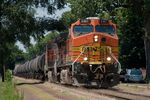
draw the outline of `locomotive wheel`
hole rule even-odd
[[[61,69],[60,78],[60,82],[63,84],[72,84],[72,80],[71,76],[69,72],[69,69],[63,69],[62,71]]]
[[[111,73],[107,74],[101,83],[101,86],[99,87],[106,89],[109,87],[112,87],[116,85],[117,83],[118,85],[119,79],[119,75],[117,74],[116,74]]]
[[[114,85],[118,84],[119,80],[119,76],[120,75],[111,73],[107,75],[106,74],[105,81],[108,85],[109,87],[116,86]]]
[[[48,82],[52,82],[50,83],[54,82],[55,78],[54,76],[54,72],[52,71],[48,71]]]

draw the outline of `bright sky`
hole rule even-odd
[[[60,18],[63,12],[70,11],[71,9],[67,6],[65,6],[65,8],[61,10],[57,10],[55,14],[51,15],[49,15],[47,14],[47,10],[44,8],[38,8],[36,13],[35,17],[45,17],[43,16],[47,17],[58,18]],[[23,43],[22,45],[19,41],[16,43],[19,47],[19,48],[25,52],[25,47],[24,49]],[[35,44],[35,42],[33,38],[31,36],[31,43],[34,44]]]
[[[56,14],[50,15],[47,14],[47,12],[46,8],[39,8],[38,7],[37,12],[35,16],[37,17],[41,17],[46,16],[44,17],[49,17],[58,18],[56,17],[60,18],[63,12],[72,10],[67,6],[64,7],[66,8],[59,10],[58,11],[57,9]]]

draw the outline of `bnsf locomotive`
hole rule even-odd
[[[15,75],[16,75],[28,78],[41,78],[48,79],[48,81],[53,82],[59,82],[63,84],[70,84],[78,86],[84,85],[85,86],[111,87],[119,83],[119,75],[121,70],[121,66],[118,60],[118,38],[117,34],[116,25],[112,23],[112,22],[108,20],[104,20],[96,18],[88,18],[86,19],[81,19],[71,25],[71,28],[70,28],[68,33],[65,33],[61,34],[56,38],[48,43],[47,42],[46,48],[46,52],[42,55],[30,61],[27,61],[26,63],[15,68]]]

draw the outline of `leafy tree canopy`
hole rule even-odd
[[[62,15],[61,19],[60,19],[67,30],[69,27],[70,27],[72,23],[73,23],[78,19],[76,15],[75,17],[75,14],[71,13],[71,11],[66,11],[68,12],[64,12]]]
[[[34,8],[37,7],[46,7],[49,13],[50,14],[55,13],[53,12],[57,9],[61,9],[65,3],[65,0],[0,0],[0,40],[0,64],[1,64],[0,66],[3,66],[3,71],[2,76],[3,76],[2,80],[4,81],[4,74],[5,70],[6,60],[9,56],[11,52],[10,46],[15,44],[16,41],[20,41],[27,46],[29,45],[30,41],[30,36],[32,36],[35,38],[39,38],[43,36],[44,32],[44,30],[46,30],[47,29],[43,27],[45,27],[47,23],[45,23],[45,19],[43,19],[39,20],[34,17],[35,12]],[[50,22],[51,21],[46,21],[46,22]],[[53,24],[54,22],[50,23]],[[51,28],[52,29],[56,27]],[[42,24],[43,23],[45,24]]]

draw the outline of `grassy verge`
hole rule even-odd
[[[42,99],[43,100],[60,100],[56,98],[52,95],[46,92],[41,89],[35,87],[31,85],[23,85],[22,88],[24,88],[28,90],[32,93],[37,97]],[[38,94],[38,95],[37,96],[37,94]]]
[[[19,91],[17,91],[16,86],[16,85],[11,79],[11,75],[8,73],[6,73],[6,80],[3,84],[1,81],[1,76],[0,79],[0,100],[23,100],[23,93],[19,93]],[[7,75],[8,74],[10,75]]]

